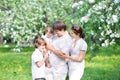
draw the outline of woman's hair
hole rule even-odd
[[[46,45],[46,42],[43,38],[39,37],[36,39],[35,40],[34,44],[35,48],[37,48],[42,45]]]
[[[81,36],[79,37],[84,38],[85,36],[83,32],[83,30],[80,26],[76,25],[72,25],[71,29],[75,34]]]
[[[57,21],[53,24],[53,30],[61,30],[59,31],[63,30],[61,29],[66,30],[66,24],[61,20]]]

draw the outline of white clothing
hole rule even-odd
[[[54,37],[49,38],[45,35],[40,36],[48,43],[51,43],[53,38]]]
[[[36,64],[36,62],[44,60],[43,59],[43,54],[37,49],[36,48],[32,55],[32,80],[35,80],[35,78],[45,78],[45,64],[44,64],[40,67],[39,68]]]
[[[69,68],[69,80],[80,80],[84,72],[84,60],[81,62],[76,62],[71,60],[68,62]],[[85,50],[86,52],[87,48],[87,44],[81,37],[75,44],[75,41],[74,41],[72,46],[70,50],[70,55],[74,57],[79,57],[80,53],[81,50]],[[76,44],[75,46],[73,45]],[[73,46],[74,46],[74,47],[73,48]]]
[[[54,53],[52,53],[50,57],[49,55],[50,60],[50,64],[52,65],[53,76],[54,80],[59,80],[57,79],[61,80],[65,80],[66,74],[67,76],[68,68],[67,62],[59,57]],[[66,54],[69,54],[70,46],[71,48],[72,39],[66,31],[66,34],[61,37],[57,37],[56,35],[56,37],[52,42],[52,46],[57,50],[59,50]]]
[[[52,69],[47,67],[46,68],[45,72],[46,76],[46,80],[53,80],[53,76]],[[46,42],[50,44],[54,38],[54,34],[51,38],[49,38],[45,35],[42,35],[42,38],[45,39]],[[52,52],[48,51],[49,56],[51,55],[51,53]],[[48,56],[48,61],[49,59],[49,58]]]
[[[46,68],[45,72],[46,74],[46,80],[53,80],[53,76],[52,69],[47,67]]]

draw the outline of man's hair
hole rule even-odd
[[[59,31],[63,30],[61,29],[66,30],[66,24],[61,20],[57,21],[53,24],[53,30],[61,30]]]

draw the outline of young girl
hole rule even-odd
[[[43,37],[48,44],[49,44],[53,41],[54,37],[54,32],[52,28],[53,27],[46,27],[44,33],[44,35],[42,35],[42,39]],[[48,51],[49,56],[45,62],[46,64],[46,79],[49,80],[53,80],[52,69],[52,67],[49,61],[50,59],[51,53],[52,52]]]
[[[36,49],[35,50],[33,53],[31,59],[32,57],[32,80],[46,80],[45,75],[45,61],[47,58],[48,57],[47,50],[45,50],[46,43],[44,39],[39,37],[38,38],[34,40],[34,44]]]
[[[51,43],[53,39],[54,35],[54,31],[53,31],[52,27],[46,27],[44,33],[45,34],[41,36],[44,38],[47,43]]]

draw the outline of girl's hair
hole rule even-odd
[[[39,38],[41,38],[41,36],[40,35],[36,35],[33,41],[34,44],[35,42],[35,40]]]
[[[44,36],[50,29],[50,33],[53,34],[54,34],[53,28],[51,27],[46,27],[44,32]]]
[[[72,25],[71,30],[73,30],[73,32],[77,35],[78,35],[82,38],[86,37],[85,36],[83,32],[83,30],[80,26],[76,25]]]
[[[36,39],[35,38],[35,43],[34,44],[35,48],[37,48],[42,45],[46,45],[46,42],[43,38],[39,37]]]
[[[66,30],[66,24],[61,20],[57,21],[53,24],[53,30],[61,30],[59,31],[63,30],[61,29]]]

